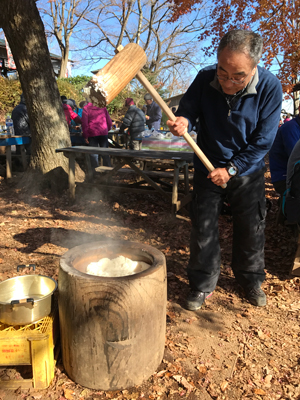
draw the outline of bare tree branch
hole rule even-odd
[[[48,33],[55,37],[60,48],[62,59],[59,76],[64,78],[66,71],[69,56],[71,36],[78,27],[79,23],[83,20],[84,16],[91,12],[95,9],[96,0],[53,0],[49,2],[45,0],[39,3],[39,10],[46,21],[46,25],[48,28]]]

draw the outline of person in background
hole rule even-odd
[[[83,136],[87,144],[92,147],[98,147],[108,148],[108,132],[112,126],[112,121],[110,117],[106,108],[100,108],[95,106],[91,103],[89,103],[84,106],[83,110],[82,119],[82,126]],[[98,154],[92,154],[91,157],[91,165],[95,170],[99,165]],[[106,166],[111,167],[110,157],[108,155],[103,157],[103,165]]]
[[[291,121],[291,114],[288,113],[285,118],[284,121],[284,123]]]
[[[76,112],[78,115],[78,108],[75,100],[73,99],[67,99],[67,105],[68,104],[69,104],[68,102],[71,102],[71,107],[75,113]]]
[[[284,224],[285,218],[282,212],[282,196],[286,189],[287,166],[289,157],[295,145],[300,138],[300,118],[298,114],[295,118],[285,123],[279,128],[274,142],[269,153],[269,162],[271,177],[271,181],[275,190],[279,195],[279,207],[277,215],[277,224]],[[299,107],[299,113],[300,111],[300,105]]]
[[[141,150],[142,144],[142,138],[137,138],[146,128],[146,119],[145,115],[142,110],[137,107],[134,102],[132,98],[127,98],[125,101],[125,105],[128,109],[125,115],[119,131],[121,135],[127,127],[128,128],[130,137],[129,142],[129,148],[132,150]]]
[[[81,124],[81,118],[73,111],[72,106],[74,106],[74,103],[70,100],[68,100],[66,96],[61,96],[61,99],[64,112],[67,123],[70,128],[71,121],[74,120],[77,124]]]
[[[146,102],[147,111],[146,112],[146,123],[149,129],[160,130],[160,126],[161,122],[162,114],[160,107],[153,100],[152,96],[149,93],[145,94],[144,99]]]
[[[260,307],[265,306],[267,302],[266,296],[261,286],[265,279],[264,264],[264,235],[266,208],[264,173],[265,169],[264,157],[272,146],[277,130],[282,104],[282,94],[281,83],[272,73],[258,65],[263,50],[263,41],[259,34],[246,30],[233,30],[224,35],[217,49],[217,64],[202,69],[180,101],[176,121],[167,120],[167,124],[174,135],[181,136],[195,125],[199,117],[197,144],[216,169],[208,173],[204,165],[195,154],[194,159],[194,179],[191,212],[192,227],[190,241],[190,258],[187,269],[190,288],[190,292],[186,299],[186,309],[197,310],[212,293],[216,286],[220,272],[221,256],[218,227],[218,219],[226,195],[231,207],[233,224],[232,267],[237,283],[244,289],[247,300],[253,305]],[[226,184],[226,189],[220,186]]]
[[[78,114],[81,118],[82,116],[84,106],[88,104],[88,102],[84,100],[80,102],[79,103]]]
[[[174,105],[171,109],[172,113],[175,114],[177,109]]]
[[[70,105],[74,113],[75,112],[81,119],[82,115],[82,108],[84,107],[80,107],[80,104],[84,104],[83,106],[87,104],[87,101],[81,101],[79,104],[79,108],[77,105],[75,100],[73,99],[67,99],[67,100],[66,104]],[[69,126],[70,134],[75,134],[79,135],[82,133],[81,126],[73,119],[72,119]]]
[[[300,139],[295,145],[291,153],[288,161],[287,170],[287,177],[286,181],[287,185],[287,189],[285,195],[284,210],[288,223],[292,224],[296,224],[297,231],[296,232],[297,237],[299,236],[300,220]]]
[[[147,110],[147,105],[143,105],[142,108],[142,110],[146,116]]]
[[[13,109],[11,117],[13,121],[15,135],[18,136],[30,136],[31,138],[30,123],[26,105],[24,94],[21,94],[20,99],[20,103]],[[29,155],[31,154],[31,144],[28,144],[24,145],[26,153]],[[17,146],[17,152],[19,152],[19,146]]]
[[[72,106],[71,106],[74,112],[75,112],[81,119],[82,115],[83,108],[88,102],[84,100],[79,103],[79,106],[77,106],[76,101],[73,99],[68,99],[67,101],[67,105],[70,100],[72,102]]]

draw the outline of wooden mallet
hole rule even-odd
[[[147,79],[140,71],[146,63],[147,57],[143,49],[138,44],[130,43],[124,47],[120,45],[117,50],[118,52],[113,58],[105,67],[98,71],[88,83],[83,90],[86,97],[95,105],[99,107],[106,107],[126,86],[135,76],[153,98],[170,120],[175,121],[176,117],[155,89]],[[183,136],[186,141],[207,169],[211,173],[215,168],[189,134],[186,132]],[[226,188],[226,183],[221,187]]]

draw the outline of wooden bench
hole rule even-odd
[[[149,170],[143,170],[144,174],[152,178],[172,180],[174,175],[174,171],[163,171],[157,170],[153,171]],[[113,170],[113,167],[110,167],[102,166],[95,169],[96,173],[104,173]],[[122,168],[118,170],[117,174],[121,173],[124,174],[128,174],[132,173],[136,174],[134,170],[129,168]],[[179,181],[184,181],[185,177],[184,173],[179,173],[178,177]],[[188,177],[190,183],[191,181],[192,183],[194,174],[192,173],[188,173]]]
[[[100,167],[103,177],[102,181],[93,183],[98,185],[103,189],[126,190],[130,190],[142,192],[156,191],[166,198],[172,205],[172,212],[175,213],[185,206],[191,199],[189,187],[189,183],[192,177],[189,173],[188,167],[192,163],[193,157],[193,152],[167,151],[139,150],[130,150],[126,149],[75,146],[55,150],[62,153],[69,158],[69,192],[71,200],[75,200],[75,156],[85,154],[88,181],[92,182],[93,174],[90,163],[90,154],[97,154],[101,156],[108,155],[114,158],[116,163],[112,168]],[[173,164],[173,171],[145,171],[139,168],[136,164],[136,160],[145,160],[147,159],[160,161],[167,160]],[[139,178],[139,182],[129,183],[124,180],[124,184],[120,184],[112,179],[114,175],[116,175],[120,172],[124,176],[123,166],[130,166],[130,172],[134,172]],[[183,194],[179,187],[179,182],[182,178],[184,188]],[[163,181],[163,179],[172,179],[172,184]],[[147,187],[141,185],[147,183]],[[183,172],[180,174],[181,168]]]
[[[21,158],[24,171],[27,167],[27,162],[25,148],[24,144],[30,144],[32,139],[28,136],[20,136],[4,137],[1,134],[0,139],[0,146],[5,146],[6,148],[6,177],[7,179],[11,179],[12,175],[12,157],[11,146],[20,146]]]

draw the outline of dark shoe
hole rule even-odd
[[[250,303],[253,305],[260,307],[266,306],[267,302],[267,299],[265,294],[261,288],[254,288],[247,292],[246,291],[246,296]]]
[[[200,309],[206,298],[208,298],[213,294],[211,293],[206,293],[198,291],[191,291],[186,300],[186,309],[190,310],[191,311],[195,311],[199,309]]]

